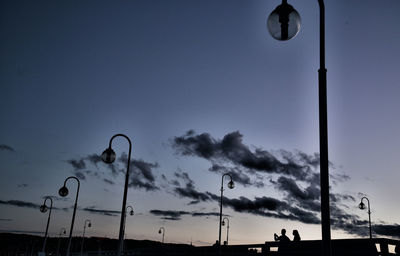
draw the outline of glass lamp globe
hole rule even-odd
[[[223,220],[221,224],[223,226],[225,226],[225,222]]]
[[[134,216],[134,211],[132,209],[130,212],[131,217],[133,214]]]
[[[232,179],[228,184],[228,188],[233,189],[235,185]]]
[[[59,195],[62,197],[64,197],[68,195],[69,191],[68,191],[67,187],[63,186],[63,187],[59,189]]]
[[[116,155],[112,148],[108,147],[110,148],[108,148],[102,153],[101,157],[103,161],[104,162],[109,164],[114,162],[116,158]]]
[[[45,213],[47,210],[48,209],[46,205],[45,206],[44,204],[40,206],[40,212]]]
[[[296,36],[300,30],[301,24],[301,19],[299,14],[291,5],[287,4],[287,0],[283,0],[281,5],[280,5],[272,12],[268,18],[267,22],[267,26],[268,30],[272,37],[276,39],[281,41],[285,41],[290,39]]]
[[[65,231],[64,229],[63,234],[66,234],[66,230]]]
[[[91,227],[91,223],[89,221],[88,226],[89,227]]]
[[[366,208],[364,203],[362,201],[359,205],[359,209],[364,210]]]
[[[161,230],[161,228],[158,233],[161,234],[162,233]]]

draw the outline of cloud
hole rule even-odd
[[[68,163],[72,165],[75,170],[82,170],[86,168],[86,165],[83,159],[75,160],[76,159],[71,159],[66,161],[68,162]]]
[[[119,211],[112,210],[96,209],[97,208],[93,206],[91,207],[82,208],[81,210],[84,211],[94,214],[96,214],[108,216],[114,216],[112,217],[118,216],[122,213]]]
[[[16,152],[12,147],[4,144],[0,144],[0,151],[5,151]]]
[[[194,217],[204,217],[215,216],[219,216],[219,213],[217,212],[199,212],[191,211],[193,212],[184,211],[164,210],[158,210],[154,209],[156,210],[150,210],[149,212],[154,215],[158,216],[162,216],[162,219],[169,220],[173,220],[178,221],[176,220],[181,220],[182,216],[186,215]],[[226,216],[228,215],[223,215]]]
[[[252,181],[249,175],[247,175],[244,171],[237,167],[230,167],[224,166],[217,164],[214,163],[209,169],[209,171],[222,175],[226,173],[229,173],[236,184],[237,183],[241,184],[244,186],[254,186],[260,188],[265,186],[266,185],[262,182],[262,178],[256,181]]]
[[[26,208],[39,209],[41,205],[30,202],[18,200],[10,200],[6,201],[0,200],[0,204],[8,205],[13,206],[24,208]],[[68,208],[58,208],[53,206],[52,209],[53,210],[62,210],[67,211],[70,209]],[[48,207],[50,206],[49,202],[48,204],[47,202]]]
[[[320,193],[319,154],[309,155],[299,151],[293,152],[282,150],[273,153],[269,151],[259,148],[252,149],[243,143],[243,135],[238,132],[227,133],[222,139],[213,138],[209,133],[197,134],[191,130],[182,136],[175,137],[172,142],[172,146],[178,154],[185,156],[195,156],[208,160],[211,165],[208,171],[220,174],[229,173],[235,182],[244,186],[261,187],[266,186],[264,178],[267,174],[268,181],[283,197],[279,199],[268,197],[256,197],[252,199],[241,197],[231,199],[224,197],[223,201],[224,207],[229,207],[238,212],[268,217],[291,220],[311,224],[320,224]],[[349,209],[347,203],[355,204],[356,199],[354,195],[343,193],[334,193],[332,189],[330,194],[331,204],[331,218],[332,228],[343,230],[352,234],[367,235],[367,222],[363,220],[357,215],[348,213],[342,208]],[[209,192],[197,191],[192,180],[182,174],[178,179],[170,182],[173,187],[174,194],[180,197],[192,199],[189,204],[197,204],[203,202],[213,201],[218,202],[219,196]],[[399,224],[375,224],[377,234],[395,237],[400,237]],[[349,180],[349,175],[331,172],[330,176],[332,185]],[[330,162],[331,170],[336,170]]]
[[[104,177],[103,181],[108,184],[113,185],[115,184],[112,180],[105,178]]]
[[[249,170],[270,174],[282,174],[294,177],[298,180],[306,180],[314,177],[309,168],[315,167],[319,160],[319,156],[308,156],[303,153],[299,152],[295,154],[285,151],[281,151],[281,160],[268,151],[257,148],[253,151],[242,142],[243,135],[238,131],[226,134],[222,140],[215,139],[209,133],[204,133],[197,135],[194,131],[190,130],[185,135],[174,138],[172,144],[178,154],[186,156],[197,156],[211,161],[212,163],[227,162],[238,168],[245,168]]]
[[[169,183],[176,185],[173,189],[173,193],[178,196],[182,198],[189,198],[194,200],[189,203],[190,204],[196,204],[202,201],[202,202],[211,200],[210,196],[206,193],[200,192],[197,191],[194,185],[194,181],[190,178],[187,172],[176,172],[175,171],[174,176],[180,180],[185,184],[184,187],[180,187],[180,183],[177,179]]]
[[[189,213],[190,212],[183,211],[179,211],[165,210],[167,211],[159,210],[150,210],[149,212],[154,215],[159,216],[163,216],[163,219],[174,220],[181,220],[181,216],[184,215],[188,215]]]
[[[117,161],[111,164],[104,164],[100,156],[96,154],[90,154],[85,157],[74,159],[70,159],[65,162],[69,163],[73,168],[73,174],[81,180],[86,180],[88,176],[98,178],[110,185],[115,185],[115,178],[121,176],[125,177],[126,171],[126,164],[128,160],[128,157],[126,153],[122,153],[122,154],[117,160]],[[159,167],[158,163],[152,163],[139,159],[134,159],[130,161],[129,187],[144,189],[147,191],[153,191],[161,189],[156,184],[156,178],[153,170]],[[99,164],[104,167],[109,171],[104,172],[99,170]],[[95,167],[96,171],[86,169],[91,165]]]
[[[0,221],[7,221],[5,222],[13,221],[13,219],[10,219],[0,218]]]
[[[37,209],[41,206],[30,202],[29,202],[17,200],[12,200],[4,201],[0,200],[0,204],[9,205],[18,207],[31,208]]]
[[[25,183],[21,183],[23,184],[19,184],[16,186],[20,188],[23,187],[28,187],[29,185]]]

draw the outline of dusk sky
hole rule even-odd
[[[0,115],[0,231],[43,234],[48,216],[38,211],[44,196],[54,196],[54,208],[49,230],[51,236],[57,235],[63,226],[69,230],[76,187],[75,181],[68,182],[69,196],[61,199],[57,192],[67,176],[76,175],[81,181],[74,235],[81,235],[85,219],[92,220],[92,227],[86,230],[88,236],[118,237],[128,142],[120,137],[112,143],[118,159],[112,166],[102,163],[99,157],[115,133],[124,133],[132,140],[132,161],[127,204],[134,206],[135,216],[127,216],[126,238],[160,240],[159,227],[165,227],[165,242],[211,245],[218,239],[219,199],[222,173],[231,172],[237,187],[231,190],[225,184],[223,213],[230,219],[229,244],[260,243],[271,240],[282,228],[299,230],[302,239],[321,239],[319,184],[318,74],[319,58],[319,12],[317,0],[289,0],[302,18],[301,32],[294,38],[285,42],[274,40],[267,31],[266,20],[280,0],[188,0],[90,1],[12,1],[0,1]],[[362,196],[370,198],[373,236],[400,239],[399,169],[400,129],[399,113],[400,0],[326,0],[326,58],[328,89],[328,111],[332,238],[368,237],[368,213],[357,208]]]

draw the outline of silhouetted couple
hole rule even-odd
[[[283,229],[281,231],[281,236],[278,236],[275,232],[274,237],[275,241],[278,241],[283,243],[287,243],[291,241],[286,235],[286,231],[287,230]],[[296,242],[300,241],[301,239],[298,231],[297,230],[293,230],[292,235],[293,233],[293,241]]]

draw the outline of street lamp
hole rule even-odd
[[[49,214],[48,216],[46,228],[44,240],[42,248],[42,252],[45,252],[45,250],[47,238],[48,231],[50,219],[51,217],[51,212],[53,205],[53,201],[51,197],[47,196],[44,198],[44,202],[43,205],[40,206],[40,211],[43,213],[47,212],[48,206],[47,208],[46,201],[49,200],[50,200],[50,205]]]
[[[66,230],[65,228],[61,228],[59,235],[58,243],[57,248],[56,256],[60,255],[59,254],[60,243],[61,237],[62,234],[66,234]]]
[[[129,214],[129,215],[133,216],[134,214],[133,207],[129,205],[129,206],[126,207],[125,217],[124,224],[124,239],[125,241],[125,236],[126,236],[125,232],[126,220],[126,214],[127,216],[126,212],[129,210],[127,209],[130,209]],[[123,248],[125,248],[124,246]]]
[[[369,222],[369,227],[370,239],[372,239],[372,235],[371,220],[371,219],[370,202],[368,198],[367,197],[363,197],[362,196],[361,201],[359,205],[359,209],[363,210],[367,208],[366,207],[364,203],[363,202],[364,199],[366,199],[368,204],[368,208]]]
[[[222,222],[222,226],[226,225],[225,224],[225,219],[227,222],[227,232],[226,245],[228,245],[228,241],[229,229],[230,225],[229,227],[229,219],[226,217],[224,217]]]
[[[84,241],[85,235],[86,223],[88,223],[87,226],[88,227],[90,228],[91,226],[91,221],[87,219],[88,220],[85,220],[84,224],[84,228],[83,233],[81,247],[81,251],[80,255],[82,256],[83,252]]]
[[[129,177],[129,170],[131,155],[131,149],[132,145],[130,139],[126,135],[122,134],[117,134],[113,136],[112,136],[109,142],[109,145],[107,149],[102,153],[101,157],[104,163],[110,164],[114,162],[116,158],[116,155],[114,151],[111,146],[112,146],[112,142],[114,138],[119,137],[124,137],[129,143],[129,152],[128,156],[127,169],[125,179],[122,207],[119,234],[119,242],[117,252],[117,256],[120,256],[121,254],[123,244],[124,230],[126,203],[128,187]]]
[[[320,67],[318,72],[319,74],[319,105],[320,159],[320,177],[321,199],[321,217],[322,239],[322,254],[325,256],[331,255],[331,241],[329,197],[329,171],[328,148],[327,105],[327,81],[326,76],[327,70],[325,66],[325,6],[323,0],[318,0],[320,13]],[[295,36],[300,28],[300,18],[294,8],[287,4],[287,0],[282,0],[282,4],[275,9],[268,18],[267,25],[269,32],[275,39],[282,40],[288,40]]]
[[[69,235],[69,239],[67,249],[66,256],[69,256],[72,239],[72,235],[75,218],[76,211],[78,198],[79,194],[80,184],[80,182],[78,178],[74,176],[71,176],[65,179],[63,187],[62,186],[59,190],[59,194],[62,198],[63,197],[67,196],[69,192],[67,186],[66,188],[66,183],[69,179],[73,179],[77,181],[77,189],[75,202],[74,207],[71,224]]]
[[[164,243],[165,229],[164,227],[160,227],[160,228],[158,232],[160,235],[162,232],[162,243]]]
[[[219,238],[218,243],[220,247],[221,243],[221,233],[222,217],[222,213],[223,195],[223,190],[224,192],[223,185],[224,177],[227,176],[231,177],[230,178],[230,180],[227,185],[229,189],[233,189],[234,187],[234,183],[230,174],[227,173],[222,175],[221,188],[220,206],[220,211],[219,228]]]

